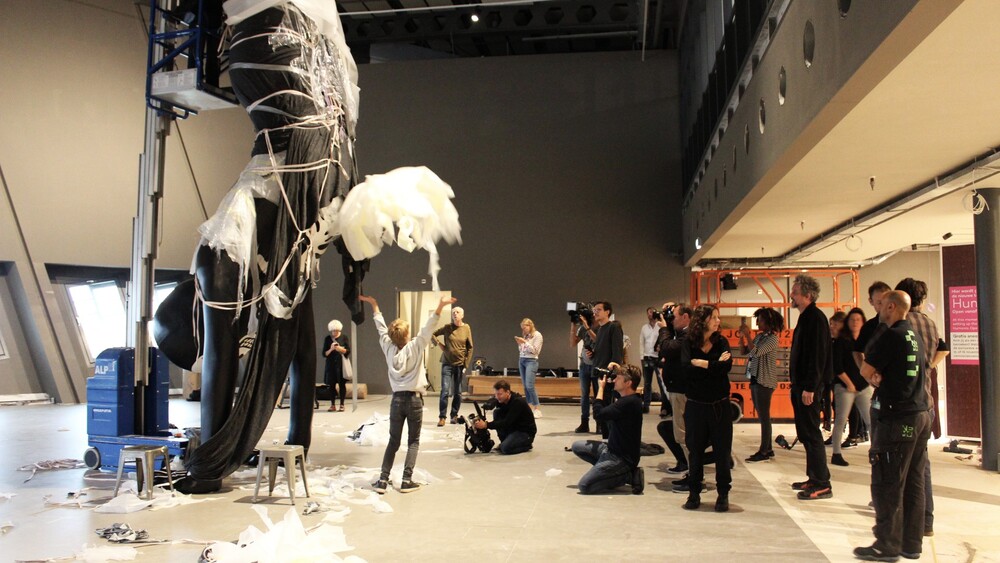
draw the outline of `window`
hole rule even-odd
[[[150,314],[154,314],[162,303],[178,284],[174,281],[169,283],[159,284],[155,285],[153,292]],[[153,333],[152,320],[148,324],[149,345],[155,347],[157,345],[153,337]]]
[[[125,346],[126,315],[124,303],[121,292],[115,282],[109,281],[68,286],[68,292],[84,342],[91,362],[95,361],[98,354],[108,348]]]

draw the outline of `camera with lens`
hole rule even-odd
[[[617,375],[616,370],[612,369],[607,369],[594,366],[593,371],[595,372],[598,379],[602,376],[605,376],[608,383],[614,382]]]
[[[592,325],[594,321],[593,311],[593,307],[591,303],[579,302],[567,302],[567,312],[570,318],[573,323],[580,323],[581,316],[587,321],[588,325]]]
[[[496,398],[489,398],[481,407],[477,401],[472,401],[477,413],[471,414],[467,417],[459,417],[458,422],[465,425],[465,432],[464,451],[467,453],[472,453],[478,450],[484,453],[489,453],[496,444],[492,438],[489,430],[485,428],[481,429],[477,429],[474,425],[476,421],[481,420],[487,422],[483,411],[495,409],[499,403]]]

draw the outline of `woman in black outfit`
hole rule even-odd
[[[343,364],[350,355],[350,346],[348,337],[342,332],[343,326],[339,320],[332,320],[328,325],[329,334],[325,339],[323,349],[326,357],[324,379],[331,391],[331,401],[330,412],[337,410],[334,405],[338,397],[337,387],[339,386],[339,410],[344,412],[344,404],[346,396],[346,386],[343,369]]]
[[[721,322],[718,307],[703,304],[695,310],[682,351],[682,364],[685,378],[688,382],[687,400],[684,416],[686,427],[686,442],[689,452],[689,496],[682,508],[695,511],[700,505],[700,495],[704,473],[704,453],[710,444],[715,454],[718,497],[715,506],[715,512],[725,512],[729,510],[728,495],[731,488],[731,457],[733,434],[732,410],[730,406],[730,384],[728,376],[732,363],[728,341],[718,331]]]

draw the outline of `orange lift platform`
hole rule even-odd
[[[780,371],[778,387],[772,398],[771,419],[793,420],[788,377],[788,362],[793,330],[789,323],[790,314],[794,307],[789,297],[794,276],[805,273],[817,279],[821,286],[820,299],[816,304],[829,315],[836,311],[845,311],[859,304],[860,295],[858,271],[853,269],[730,269],[726,270],[701,270],[692,272],[690,294],[692,306],[713,305],[719,307],[723,322],[720,331],[729,341],[734,361],[730,376],[732,401],[740,406],[745,419],[757,419],[757,414],[752,401],[746,371],[748,356],[740,346],[737,332],[743,324],[749,324],[752,338],[758,332],[753,322],[752,311],[762,307],[773,307],[783,315],[786,327],[779,335],[779,350],[777,362]]]

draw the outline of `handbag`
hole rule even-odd
[[[353,367],[351,363],[347,357],[342,357],[342,373],[344,381],[353,381],[354,379]]]

